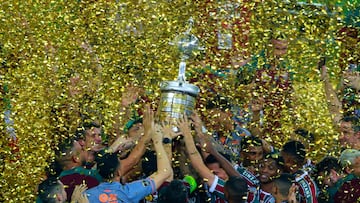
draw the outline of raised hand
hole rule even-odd
[[[296,200],[296,196],[298,188],[295,184],[291,184],[293,185],[289,188],[288,201],[290,203],[298,203],[297,198]]]
[[[126,90],[122,95],[122,99],[121,99],[123,108],[124,107],[127,107],[132,104],[136,102],[140,95],[141,95],[145,92],[144,91],[142,88],[134,86],[130,86],[126,88]]]
[[[199,132],[201,132],[203,124],[203,123],[198,113],[199,112],[194,111],[190,117],[194,126],[196,131]]]
[[[143,120],[144,133],[146,137],[147,136],[149,135],[153,132],[155,125],[154,113],[153,111],[150,107],[150,104],[148,104],[145,106],[145,110]]]
[[[180,131],[184,137],[191,136],[190,122],[189,121],[186,115],[185,114],[180,118],[178,119],[177,124],[178,127]]]
[[[164,122],[162,122],[159,127],[162,132],[164,137],[168,137],[169,138],[174,139],[181,135],[183,133],[179,132],[174,132],[173,127],[174,129],[174,124],[173,126],[172,122],[168,124],[167,124]]]
[[[80,185],[76,185],[71,198],[71,203],[88,203],[89,201],[85,193],[86,190],[88,189],[86,184],[82,184]]]

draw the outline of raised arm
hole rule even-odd
[[[131,152],[129,156],[125,159],[121,160],[121,170],[122,174],[126,174],[129,171],[139,162],[141,158],[144,154],[146,149],[146,144],[150,142],[151,137],[154,132],[154,112],[150,109],[150,105],[146,105],[144,115],[143,121],[144,131],[144,136],[140,139],[135,147]]]
[[[133,144],[133,141],[128,138],[126,134],[124,134],[122,135],[117,137],[115,141],[109,146],[108,151],[109,152],[114,153],[120,151],[126,150],[130,148]]]
[[[341,120],[342,116],[342,104],[339,99],[335,90],[329,80],[329,77],[327,71],[327,67],[324,65],[323,65],[320,67],[319,68],[321,72],[321,80],[323,81],[324,85],[325,94],[328,105],[328,107],[333,119],[333,122],[335,125]]]
[[[203,149],[204,148],[209,153],[213,155],[220,164],[221,166],[225,171],[228,175],[229,177],[232,176],[240,176],[239,172],[238,172],[228,160],[218,152],[210,140],[210,139],[208,136],[204,135],[200,135],[199,137],[201,141]]]
[[[204,136],[208,137],[210,142],[214,148],[218,151],[225,153],[226,151],[223,145],[220,144],[220,143],[213,139],[213,137],[209,135],[200,117],[197,112],[194,112],[190,117],[194,126],[195,131],[197,136],[196,138],[200,138],[200,137]],[[206,157],[208,154],[208,152],[203,151],[202,154],[203,157]]]
[[[157,164],[157,172],[153,173],[150,177],[154,180],[156,188],[158,189],[169,177],[173,175],[173,171],[169,160],[164,148],[163,143],[163,136],[161,130],[159,126],[156,126],[155,132],[152,135],[153,144],[156,152]]]
[[[173,155],[172,146],[173,140],[177,138],[180,134],[181,133],[175,133],[173,130],[173,124],[167,124],[163,123],[159,126],[163,136],[163,142],[164,148],[170,162],[172,162],[172,153]],[[166,180],[170,183],[173,179],[173,175]]]
[[[193,138],[191,134],[190,125],[190,124],[186,116],[182,117],[184,118],[179,119],[178,123],[178,127],[182,133],[184,137],[184,140],[186,147],[191,163],[194,168],[204,180],[206,180],[207,184],[210,186],[212,185],[215,179],[215,175],[208,169],[204,163],[202,158],[197,149]]]
[[[121,136],[123,131],[121,126],[125,126],[126,129],[126,122],[130,120],[132,116],[132,107],[143,93],[145,92],[142,88],[136,87],[132,85],[128,85],[130,86],[127,86],[125,91],[122,93],[121,104],[119,110],[119,112],[114,116],[113,121],[114,119],[113,127],[115,132],[117,136]]]

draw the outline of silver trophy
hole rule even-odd
[[[175,38],[174,42],[170,43],[172,45],[176,45],[180,54],[180,61],[177,80],[173,81],[165,81],[160,84],[161,95],[160,102],[158,110],[158,119],[161,121],[170,121],[173,119],[180,118],[185,112],[187,115],[191,115],[194,109],[196,102],[196,98],[200,91],[200,90],[197,86],[190,84],[186,81],[185,73],[186,67],[186,61],[192,56],[194,51],[204,50],[200,46],[198,38],[192,34],[190,32],[194,23],[192,18],[190,18],[188,28],[184,33],[182,33]]]

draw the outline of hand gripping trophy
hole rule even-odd
[[[181,117],[185,112],[187,115],[191,115],[194,109],[196,101],[196,98],[200,90],[197,86],[187,83],[185,76],[186,62],[192,55],[194,51],[203,50],[203,48],[199,46],[199,41],[197,37],[190,33],[193,25],[193,20],[191,17],[189,21],[189,26],[187,30],[176,37],[174,41],[170,44],[177,46],[178,50],[180,54],[181,61],[179,67],[179,71],[177,80],[173,81],[165,81],[160,84],[161,95],[160,102],[158,110],[158,120],[163,121],[170,121]]]

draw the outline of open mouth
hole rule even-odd
[[[259,179],[264,180],[266,180],[270,178],[266,175],[261,175],[260,174]]]

